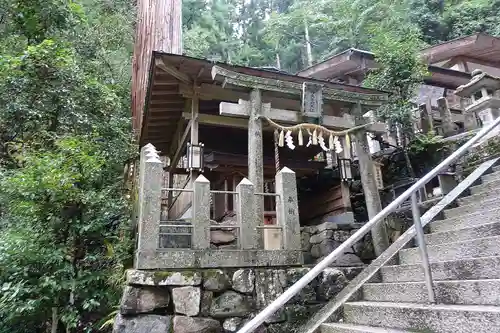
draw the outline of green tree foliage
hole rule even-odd
[[[125,266],[130,265],[129,206],[124,194],[123,166],[136,150],[132,143],[129,117],[130,71],[134,9],[128,1],[83,0],[79,1],[32,1],[18,0],[0,2],[3,15],[1,29],[5,37],[0,43],[0,193],[0,332],[90,332],[99,330],[99,320],[112,311],[121,293],[120,281]]]
[[[389,99],[389,103],[378,109],[378,117],[393,124],[397,123],[403,125],[406,129],[410,130],[414,120],[412,116],[412,110],[414,107],[411,102],[419,86],[427,73],[427,66],[424,61],[420,57],[418,52],[423,43],[419,38],[420,34],[415,28],[410,28],[406,27],[398,31],[392,28],[390,23],[389,26],[383,25],[375,26],[372,31],[372,37],[370,43],[371,49],[374,53],[376,62],[378,67],[370,72],[364,82],[365,86],[391,92]]]

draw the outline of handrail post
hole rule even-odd
[[[435,295],[433,287],[433,281],[432,276],[426,244],[421,219],[416,192],[413,192],[411,196],[411,204],[413,220],[415,227],[417,239],[418,246],[420,250],[423,269],[424,269],[424,274],[425,282],[428,293],[429,303],[434,304],[436,303],[435,299]]]

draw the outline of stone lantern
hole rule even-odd
[[[472,103],[464,110],[465,114],[476,114],[482,123],[482,127],[485,127],[492,123],[496,118],[500,116],[500,98],[498,92],[500,89],[500,78],[491,75],[480,70],[476,70],[472,72],[472,77],[471,81],[464,85],[458,87],[454,94],[463,97],[470,98]],[[485,139],[500,134],[500,128],[496,128],[485,137]]]

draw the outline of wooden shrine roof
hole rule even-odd
[[[297,75],[325,80],[339,79],[348,76],[354,77],[362,80],[369,69],[376,68],[377,64],[373,53],[363,50],[351,48],[297,73]],[[468,73],[432,65],[428,67],[430,75],[424,79],[424,82],[429,85],[455,90],[458,86],[465,84],[471,79],[471,75]]]
[[[480,63],[488,63],[492,66],[496,67],[500,67],[500,38],[483,33],[479,33],[473,35],[462,37],[446,42],[424,49],[421,53],[427,59],[430,64],[436,63],[456,57],[466,57],[472,61],[476,60]]]
[[[386,99],[388,93],[377,90],[307,78],[269,70],[237,66],[179,55],[157,52],[153,51],[148,89],[141,124],[140,144],[152,143],[163,153],[169,155],[176,149],[176,140],[178,133],[182,134],[185,123],[189,120],[190,110],[187,101],[195,94],[199,96],[199,112],[203,117],[203,124],[218,128],[225,126],[220,122],[219,105],[221,101],[237,103],[239,99],[248,99],[250,88],[227,85],[212,77],[212,67],[218,66],[224,69],[244,75],[272,80],[278,80],[287,84],[300,85],[306,82],[313,82],[321,84],[325,89],[336,90],[343,94],[357,95],[380,100]],[[263,102],[271,102],[278,107],[284,109],[299,111],[301,103],[300,97],[275,91],[267,91],[263,90]],[[230,121],[235,127],[244,128],[248,124],[246,119],[230,117],[224,117],[224,121]],[[339,108],[347,105],[346,100],[338,100]],[[335,103],[334,99],[328,103]],[[199,141],[205,140],[201,136]],[[214,130],[215,135],[219,134]],[[229,138],[220,138],[226,140]]]

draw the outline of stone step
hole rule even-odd
[[[378,327],[373,327],[360,325],[356,325],[344,323],[326,323],[321,325],[321,333],[411,333],[411,331],[403,330],[389,329]]]
[[[499,208],[488,210],[484,210],[471,214],[467,214],[460,217],[441,220],[431,222],[430,225],[431,232],[441,232],[464,228],[496,222],[500,222],[500,206]]]
[[[484,238],[470,240],[466,241],[450,243],[446,243],[438,245],[432,245],[427,247],[429,255],[430,262],[446,261],[467,258],[473,258],[489,256],[500,256],[500,236],[493,236]],[[412,264],[421,263],[420,252],[418,248],[412,248],[408,249],[404,249],[399,252],[400,264]]]
[[[472,195],[458,199],[457,201],[460,206],[463,206],[472,204],[483,201],[484,200],[488,200],[496,198],[500,198],[500,188],[498,189],[490,190],[482,192]]]
[[[494,209],[499,207],[500,202],[497,198],[493,197],[493,198],[487,200],[483,200],[466,205],[444,210],[444,214],[446,218],[451,218],[460,217],[464,215],[476,213],[482,211]]]
[[[475,186],[470,187],[471,194],[476,194],[489,191],[496,190],[500,188],[500,180],[492,180],[494,181],[484,182],[483,180],[483,183]]]
[[[471,258],[431,263],[431,270],[434,280],[438,281],[451,280],[467,280],[498,279],[500,276],[500,256],[493,256],[491,257]],[[381,268],[382,281],[387,282],[417,282],[424,281],[424,272],[421,264],[414,264],[410,265],[404,265],[386,266]]]
[[[377,302],[362,301],[362,302],[345,303],[344,308],[344,318],[345,322],[354,324],[407,330],[416,332],[443,333],[485,333],[500,332],[500,307],[477,305],[447,305],[439,304],[435,305],[407,303]]]
[[[483,175],[481,178],[483,182],[488,182],[496,180],[500,180],[500,173],[498,170],[498,169],[493,168],[493,170],[494,172],[487,174]]]
[[[434,281],[435,300],[440,304],[484,305],[500,305],[500,280],[496,279],[490,280],[466,280],[444,281]],[[367,301],[388,302],[423,303],[428,303],[428,292],[424,282],[405,282],[401,283],[368,283],[363,286],[363,299]]]
[[[492,223],[484,224],[470,227],[451,230],[450,231],[438,232],[425,235],[427,245],[437,245],[445,243],[465,241],[475,239],[493,236],[500,236],[500,222],[494,222]]]

